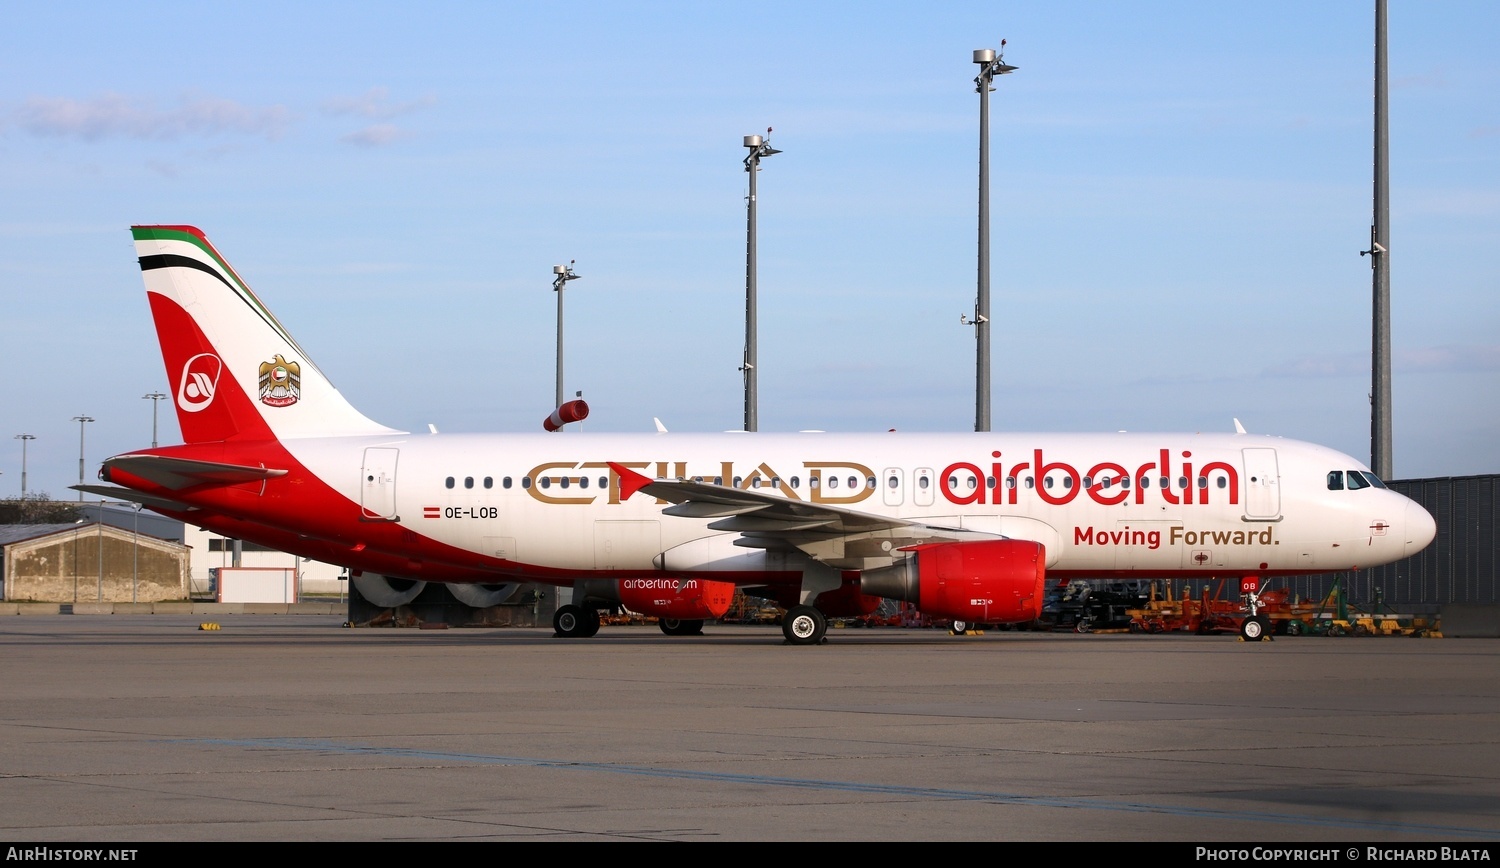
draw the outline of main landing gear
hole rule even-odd
[[[595,636],[600,628],[600,615],[598,609],[588,609],[573,605],[564,605],[555,612],[553,619],[555,636],[561,638],[585,638]]]
[[[703,620],[693,619],[673,619],[661,618],[658,623],[661,630],[666,636],[694,636],[703,634]]]
[[[783,617],[782,627],[787,643],[797,645],[811,645],[820,644],[826,641],[827,621],[824,615],[812,606],[798,605],[788,610]]]

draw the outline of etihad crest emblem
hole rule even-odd
[[[275,407],[291,406],[299,401],[301,388],[300,365],[297,361],[289,362],[281,355],[277,353],[271,362],[262,362],[259,368],[259,400],[264,404]]]

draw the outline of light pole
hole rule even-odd
[[[145,399],[153,400],[153,430],[151,447],[155,449],[158,445],[158,436],[157,416],[158,402],[166,397],[165,393],[157,392],[154,392],[141,396]]]
[[[749,176],[749,189],[747,202],[746,338],[742,370],[744,374],[744,431],[751,432],[758,431],[757,328],[757,241],[756,237],[757,217],[757,179],[761,159],[782,152],[771,147],[768,140],[773,128],[768,127],[765,139],[758,135],[744,136],[743,145],[750,151],[744,161],[745,169]]]
[[[1387,32],[1386,0],[1376,0],[1374,107],[1374,146],[1373,213],[1370,250],[1362,252],[1370,254],[1372,269],[1372,310],[1371,469],[1384,481],[1393,477],[1390,303],[1390,251]]]
[[[553,288],[557,295],[557,327],[555,409],[561,407],[564,402],[564,292],[567,282],[582,278],[573,271],[574,259],[566,266],[556,264],[553,268],[554,277]]]
[[[139,568],[138,564],[139,556],[139,514],[144,504],[136,503],[132,505],[135,512],[133,530],[133,568],[132,591],[132,603],[138,603],[138,590]]]
[[[27,445],[28,441],[36,439],[34,435],[23,433],[15,435],[14,439],[21,440],[23,449],[21,483],[21,494],[22,500],[25,500],[27,492]]]
[[[974,321],[970,322],[965,318],[961,320],[976,327],[976,432],[991,431],[990,280],[989,182],[989,95],[994,77],[1012,72],[1018,68],[1003,63],[1005,40],[1001,40],[1001,55],[990,49],[973,50],[973,62],[980,65],[980,74],[974,79],[980,98],[980,141],[978,209],[978,290]]]
[[[80,447],[79,470],[79,484],[81,487],[84,483],[85,462],[84,453],[85,436],[85,424],[95,421],[93,418],[85,415],[80,415],[71,419],[80,423]],[[79,502],[83,502],[83,492],[79,491]]]

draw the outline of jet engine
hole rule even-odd
[[[385,608],[394,608],[411,603],[427,585],[425,581],[404,579],[400,577],[388,576],[369,572],[355,571],[351,574],[353,583],[363,597],[373,605]]]
[[[926,544],[904,549],[912,553],[903,563],[863,573],[860,584],[861,592],[915,603],[924,614],[977,623],[1012,623],[1032,620],[1039,617],[1043,600],[1046,558],[1044,545],[1033,541],[1005,539]]]

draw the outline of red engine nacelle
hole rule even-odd
[[[712,620],[723,616],[730,606],[735,590],[733,583],[693,579],[650,578],[617,580],[619,602],[632,611],[653,617],[687,620]]]
[[[915,603],[924,614],[980,623],[1011,623],[1028,621],[1039,617],[1043,600],[1046,558],[1043,544],[1025,540],[988,540],[982,541],[929,544],[911,547],[912,558],[893,572],[878,576],[866,575],[864,591]]]

